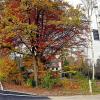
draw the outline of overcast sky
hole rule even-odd
[[[81,0],[65,0],[63,1],[67,1],[71,4],[75,6],[80,3],[81,3]]]

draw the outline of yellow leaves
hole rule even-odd
[[[10,33],[8,33],[6,37],[7,38],[12,38],[17,35],[15,34],[17,33],[12,32]]]
[[[63,16],[62,18],[61,16],[61,20],[57,21],[52,20],[54,21],[50,20],[46,23],[48,24],[61,25],[80,25],[80,19],[79,18],[75,18]]]
[[[7,78],[11,72],[12,74],[16,69],[16,65],[14,61],[13,61],[8,57],[4,57],[0,58],[0,79]]]
[[[61,15],[60,18],[63,23],[63,24],[68,25],[76,25],[74,26],[79,25],[80,25],[81,20],[80,22],[81,11],[80,13],[77,9],[71,8],[70,8],[66,10],[66,12]]]
[[[4,62],[3,59],[0,59],[0,66],[2,66]]]
[[[53,5],[52,4],[49,0],[33,0],[33,5],[40,8],[48,7],[49,5],[49,7]]]
[[[12,16],[4,16],[2,20],[1,18],[1,22],[0,26],[2,33],[12,33],[10,32],[14,31],[15,27],[17,26],[19,22],[17,18],[16,17],[11,15]]]
[[[77,9],[75,9],[71,7],[67,8],[69,9],[66,9],[65,13],[64,11],[60,11],[59,9],[59,11],[55,10],[53,14],[56,15],[60,16],[59,17],[59,18],[58,22],[57,20],[53,21],[55,20],[50,20],[46,23],[48,24],[52,24],[59,25],[61,24],[66,26],[67,25],[79,26],[81,22],[80,17],[81,19],[81,12]]]
[[[77,70],[75,69],[79,68],[79,66],[73,65],[68,67],[70,68],[68,69],[73,70]]]
[[[23,27],[24,28],[31,30],[36,30],[37,28],[38,27],[34,24],[22,23],[21,24]]]
[[[32,63],[33,63],[32,59],[27,58],[29,59],[25,60],[24,61],[24,66],[27,66],[28,68],[32,67]]]
[[[5,8],[3,11],[5,16],[10,16],[11,14],[11,9],[10,9],[6,7]]]
[[[57,6],[61,4],[60,3],[51,1],[49,0],[32,0],[33,6],[37,7],[38,9],[42,9],[47,10],[48,8],[51,9],[57,7],[59,7]]]
[[[25,10],[24,11],[31,7],[32,5],[32,0],[21,0],[21,4],[20,2],[21,5],[20,6],[21,10]]]
[[[33,23],[33,24],[24,23],[20,23],[19,25],[20,29],[21,27],[22,33],[19,34],[22,34],[24,37],[24,34],[27,38],[31,36],[31,37],[35,37],[36,35],[37,26]]]
[[[2,32],[0,32],[0,42],[1,44],[3,37],[4,39],[4,36],[6,35],[2,34]]]
[[[64,23],[61,21],[56,21],[52,20],[54,21],[50,20],[46,23],[48,24],[59,25]]]

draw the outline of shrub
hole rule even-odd
[[[28,87],[29,86],[35,87],[36,85],[34,80],[32,79],[27,79],[27,83],[26,81]]]
[[[73,78],[75,79],[82,80],[86,80],[88,78],[82,74],[83,73],[77,72],[74,76]]]
[[[50,73],[47,73],[47,74],[44,78],[42,82],[42,87],[50,89],[56,84],[58,83],[58,79],[56,77],[55,79],[53,78],[52,77]]]
[[[21,66],[23,67],[20,67],[21,72],[22,71],[26,71],[26,67],[25,66]]]
[[[5,78],[3,74],[1,72],[0,74],[0,81],[3,81]]]
[[[78,80],[78,81],[80,85],[80,90],[82,94],[86,94],[89,93],[89,84],[87,79],[82,79],[84,80]]]
[[[1,58],[0,59],[0,80],[6,80],[8,81],[12,79],[13,76],[14,74],[15,76],[15,74],[18,70],[17,66],[14,60],[10,59],[9,56],[5,56]],[[11,77],[9,77],[10,75]],[[7,80],[7,79],[8,79],[9,80]],[[12,75],[12,76],[11,76],[11,75]]]
[[[92,86],[94,95],[95,94],[100,94],[100,80],[94,80],[93,82],[92,80]]]
[[[79,82],[74,80],[64,79],[63,78],[60,82],[60,84],[62,84],[63,89],[72,90],[79,89],[80,87]]]

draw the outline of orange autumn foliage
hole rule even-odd
[[[7,56],[0,58],[0,79],[7,79],[10,75],[11,74],[17,73],[15,72],[18,70],[15,62],[12,60]],[[11,77],[10,76],[10,78],[11,78]]]

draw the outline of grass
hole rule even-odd
[[[100,80],[96,80],[92,82],[93,92],[93,94],[100,94]]]

